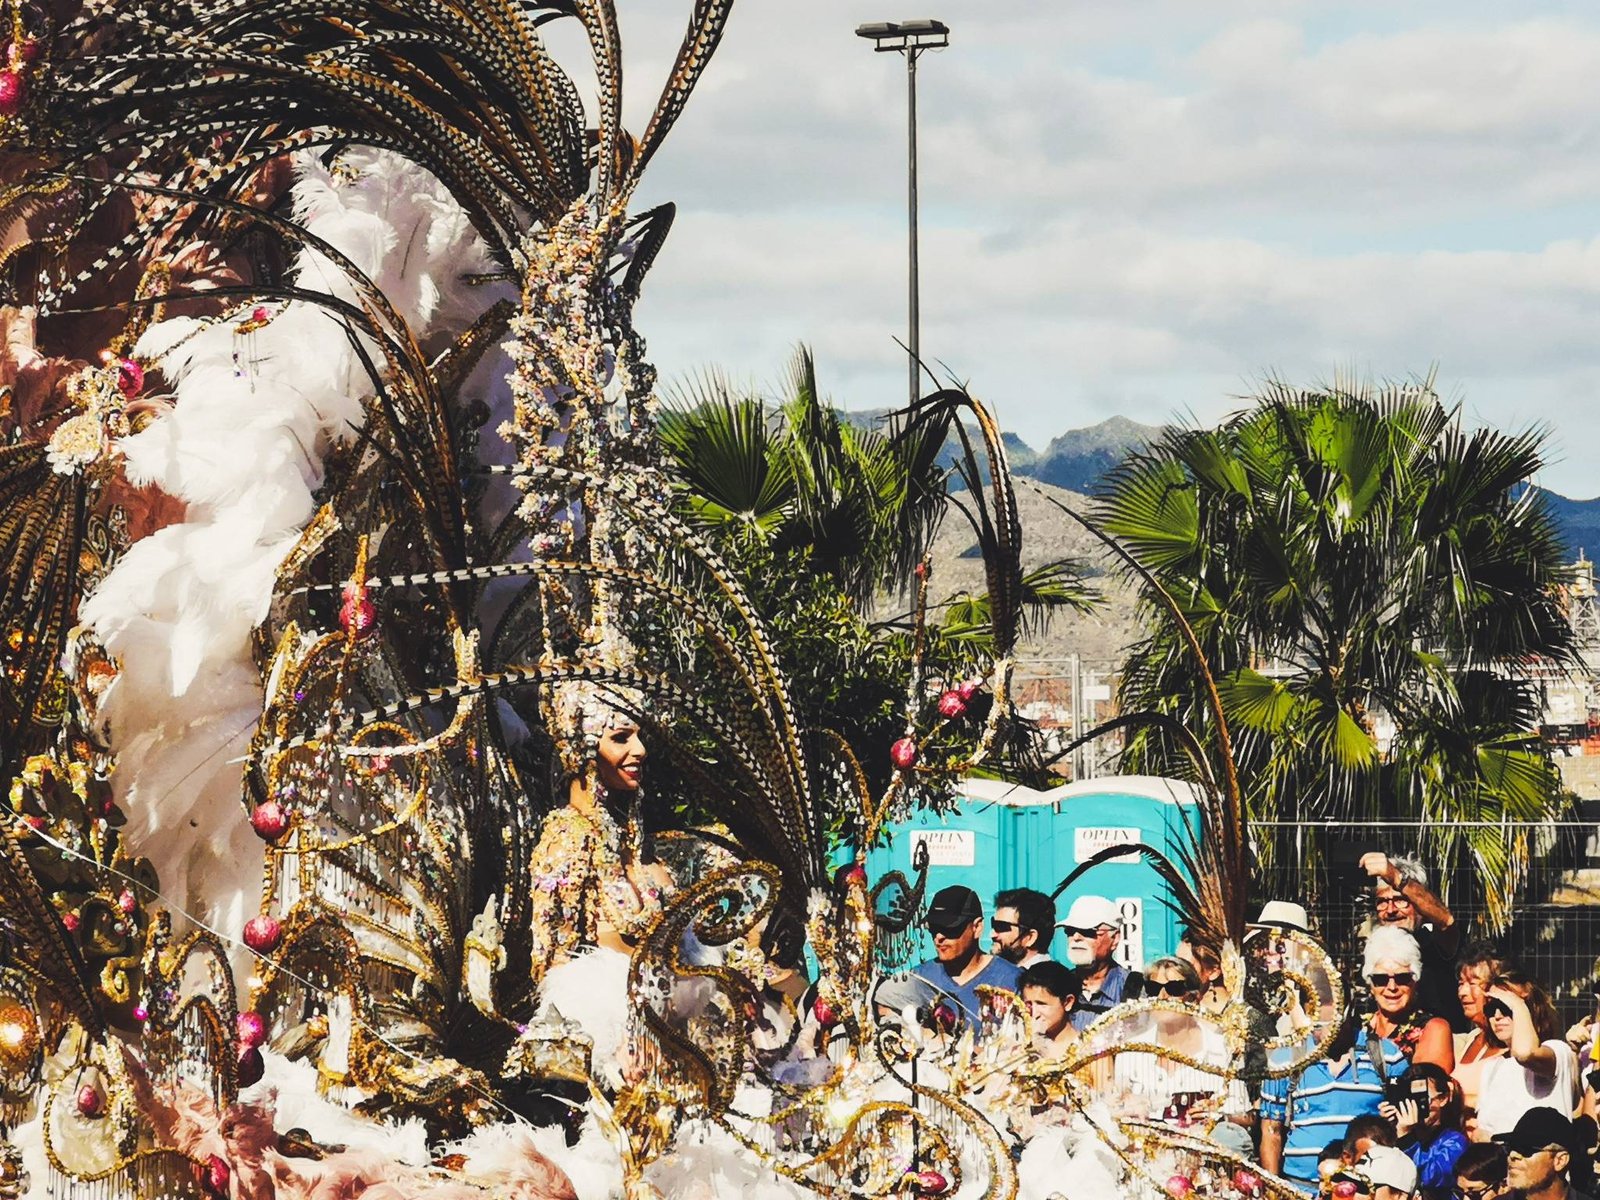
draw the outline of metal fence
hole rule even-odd
[[[1344,966],[1352,970],[1359,963],[1361,931],[1370,912],[1369,878],[1358,866],[1361,855],[1371,850],[1419,856],[1430,869],[1430,883],[1446,897],[1456,920],[1466,922],[1467,937],[1486,937],[1550,990],[1561,1012],[1569,1021],[1594,1012],[1589,986],[1600,972],[1600,824],[1585,822],[1531,826],[1508,824],[1478,827],[1499,831],[1509,845],[1518,834],[1528,835],[1534,847],[1509,927],[1492,929],[1470,872],[1459,868],[1442,871],[1417,850],[1431,841],[1426,828],[1415,823],[1384,822],[1333,824],[1301,822],[1262,822],[1251,825],[1258,846],[1275,845],[1279,852],[1265,861],[1255,884],[1261,898],[1295,900],[1305,904],[1319,932]]]

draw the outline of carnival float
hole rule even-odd
[[[1061,1057],[1041,1053],[1024,1006],[994,992],[976,1028],[894,993],[925,898],[922,874],[868,878],[865,854],[884,822],[942,777],[1007,767],[1026,747],[1009,688],[1020,588],[1020,533],[1002,442],[984,407],[958,388],[935,392],[900,420],[953,415],[978,430],[966,461],[995,624],[991,659],[958,678],[917,648],[905,686],[904,730],[876,787],[843,738],[801,720],[758,613],[730,567],[672,505],[655,434],[656,379],[630,316],[673,210],[630,211],[637,186],[718,46],[731,3],[700,0],[647,124],[624,129],[619,17],[611,0],[156,0],[133,4],[5,1],[0,123],[4,139],[6,397],[0,411],[0,754],[8,779],[0,853],[0,1196],[92,1200],[170,1197],[566,1198],[1045,1197],[1293,1195],[1213,1133],[1214,1116],[1112,1111],[1096,1084],[1121,1055],[1173,1057],[1226,1083],[1295,1072],[1332,1038],[1345,1002],[1332,962],[1309,935],[1245,928],[1250,861],[1232,768],[1194,747],[1206,798],[1193,845],[1164,867],[1191,927],[1222,959],[1227,1002],[1204,1013],[1171,998],[1137,1000],[1106,1013]],[[581,26],[589,59],[569,74],[548,49],[555,23]],[[666,821],[651,792],[658,772],[693,801],[694,823]],[[842,868],[822,812],[852,813]]]

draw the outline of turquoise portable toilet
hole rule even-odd
[[[929,853],[929,894],[953,883],[972,887],[983,900],[986,917],[992,914],[993,896],[1006,887],[1030,887],[1049,895],[1076,866],[1107,847],[1145,842],[1174,859],[1196,821],[1197,786],[1183,781],[1150,776],[1113,776],[1079,781],[1042,792],[990,779],[963,779],[956,808],[944,814],[923,813],[888,827],[885,841],[868,854],[868,872],[874,879],[894,869],[909,874],[916,845],[926,843]],[[1141,969],[1146,961],[1171,952],[1178,942],[1179,920],[1168,905],[1171,890],[1142,856],[1130,853],[1093,867],[1056,900],[1059,920],[1079,895],[1101,895],[1116,903],[1124,930],[1117,956],[1129,967]],[[1060,935],[1049,946],[1053,956],[1065,960]],[[932,955],[931,941],[923,934],[924,957]]]

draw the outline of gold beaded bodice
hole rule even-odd
[[[537,981],[548,970],[584,948],[600,944],[602,930],[609,928],[625,941],[637,940],[661,911],[665,889],[647,880],[641,861],[642,838],[636,821],[629,820],[626,837],[602,806],[587,812],[569,804],[545,817],[533,860],[531,887],[532,976]]]

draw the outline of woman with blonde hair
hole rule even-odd
[[[1535,1107],[1551,1107],[1570,1118],[1579,1099],[1577,1057],[1560,1035],[1556,1011],[1547,993],[1537,982],[1520,972],[1506,971],[1490,982],[1484,1006],[1492,1041],[1507,1048],[1507,1056],[1487,1061],[1481,1074],[1477,1114],[1472,1136],[1480,1142],[1512,1130],[1523,1113]]]

